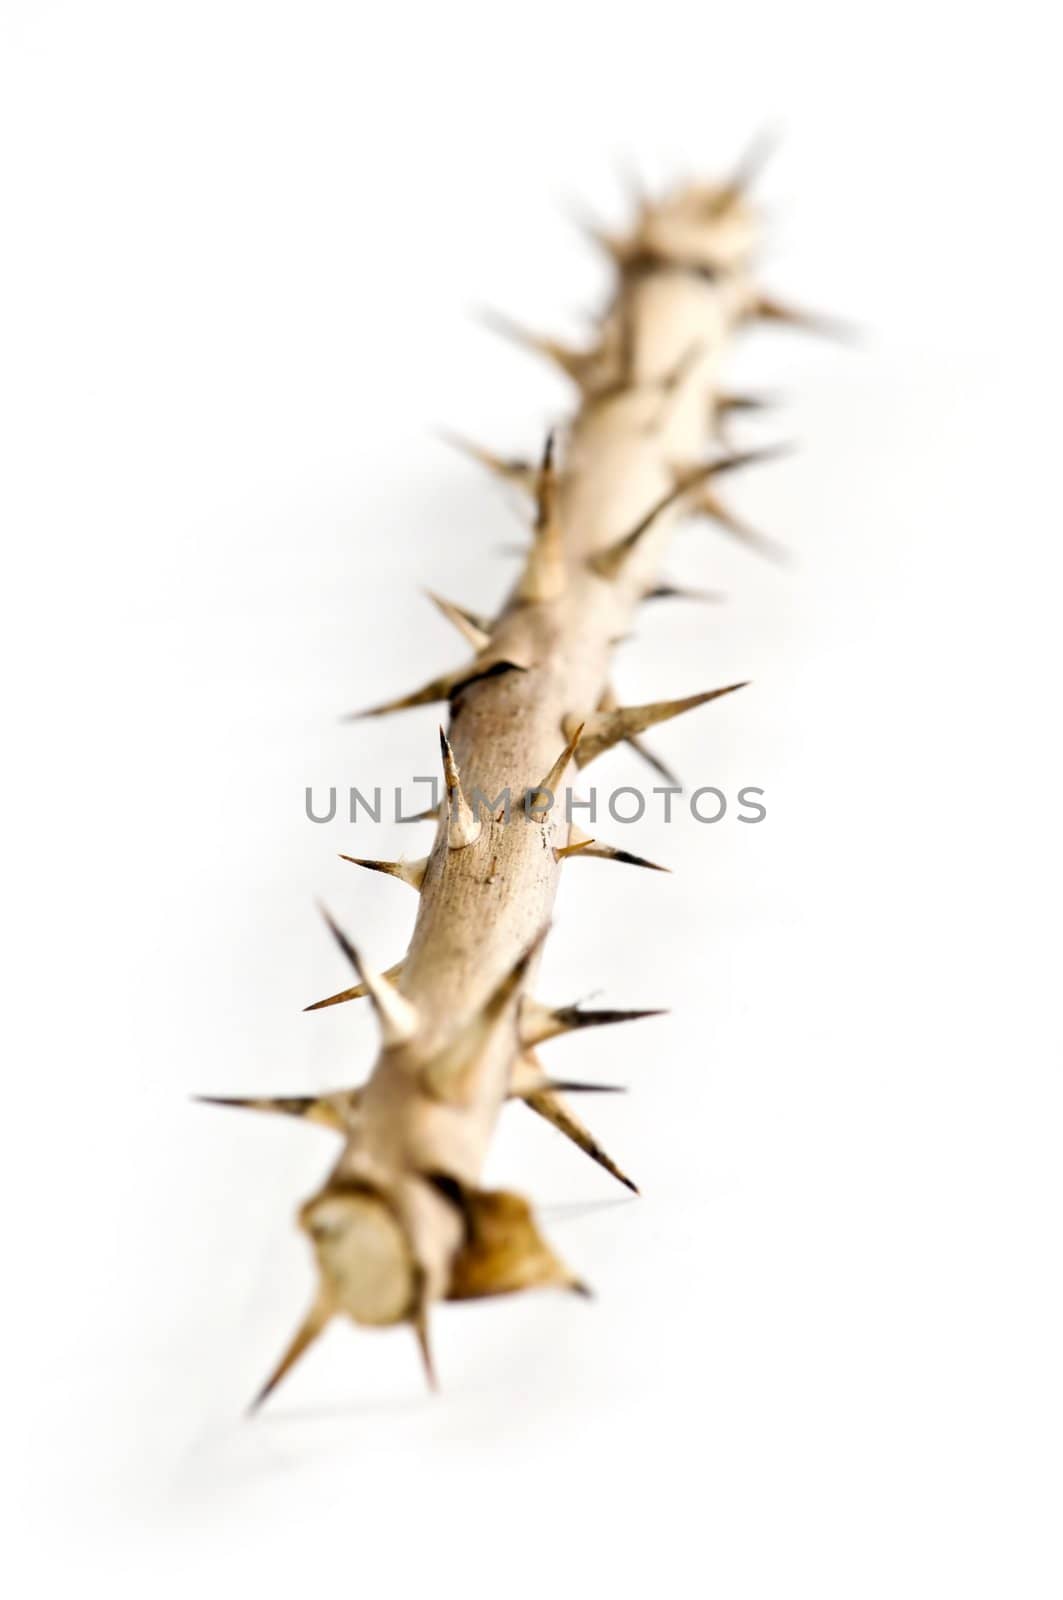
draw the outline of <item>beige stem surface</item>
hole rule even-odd
[[[448,1294],[464,1227],[460,1211],[432,1174],[475,1188],[519,1052],[516,1021],[519,993],[481,1037],[449,1094],[427,1089],[423,1065],[470,1028],[486,1002],[548,925],[564,862],[554,856],[570,834],[562,802],[546,818],[525,819],[520,798],[548,775],[566,742],[564,727],[591,715],[607,690],[613,644],[630,631],[634,610],[660,579],[661,557],[682,501],[661,514],[612,575],[602,576],[587,559],[622,540],[675,485],[677,475],[705,461],[728,337],[758,299],[749,271],[754,227],[742,197],[713,201],[720,191],[689,189],[645,210],[631,239],[615,248],[620,266],[618,290],[580,374],[581,400],[570,426],[558,439],[556,515],[562,538],[565,581],[560,594],[537,601],[512,596],[491,632],[491,657],[526,664],[474,682],[452,701],[449,737],[466,795],[511,796],[509,822],[484,809],[479,835],[463,848],[450,848],[445,814],[424,872],[416,924],[398,985],[420,1020],[414,1044],[382,1051],[364,1091],[361,1121],[316,1203],[344,1185],[386,1195],[407,1232],[409,1259],[395,1249],[393,1271],[410,1274],[410,1302],[380,1290],[380,1301],[407,1310]],[[337,1309],[349,1309],[340,1280],[325,1283]],[[374,1272],[381,1277],[383,1246],[377,1243]],[[714,685],[676,685],[677,694]]]

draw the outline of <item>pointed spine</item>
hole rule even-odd
[[[430,858],[426,857],[412,861],[398,860],[394,861],[359,858],[340,853],[339,859],[359,866],[368,870],[393,876],[419,892],[421,888]]]
[[[410,1320],[417,1344],[427,1385],[431,1393],[438,1393],[439,1385],[430,1338],[429,1315],[428,1301],[422,1290],[417,1305]]]
[[[566,580],[562,529],[558,518],[555,455],[556,436],[552,429],[547,438],[537,480],[536,495],[536,513],[533,541],[517,591],[517,600],[530,604],[547,602],[557,599],[564,590]]]
[[[364,983],[359,983],[303,1008],[307,1012],[316,1011],[368,996],[368,989]],[[383,976],[392,983],[397,982],[404,968],[403,960],[384,970]]]
[[[560,860],[573,856],[611,860],[659,872],[671,872],[669,868],[662,866],[630,852],[598,842],[595,838],[585,835],[573,825],[570,831],[570,839],[568,845],[555,851],[555,858]]]
[[[537,1068],[528,1068],[525,1057],[519,1057],[512,1072],[508,1098],[522,1100],[535,1093],[546,1091],[556,1094],[585,1093],[619,1094],[628,1092],[625,1085],[577,1080],[551,1078]]]
[[[584,726],[580,723],[573,731],[567,743],[539,786],[527,792],[527,805],[529,812],[541,807],[542,802],[551,807],[556,799],[559,786],[569,765],[578,749]]]
[[[791,328],[800,331],[822,336],[841,343],[853,343],[857,339],[856,331],[849,322],[789,304],[773,296],[762,293],[754,298],[747,314],[749,319]]]
[[[449,849],[462,849],[475,842],[480,834],[482,825],[478,817],[474,816],[463,791],[459,769],[445,731],[441,726],[439,730],[446,793],[447,841]]]
[[[567,1033],[590,1027],[605,1026],[659,1016],[668,1015],[665,1009],[624,1010],[604,1009],[587,1010],[578,1005],[562,1007],[549,1007],[526,996],[523,1002],[520,1016],[519,1029],[521,1044],[529,1049]]]
[[[788,558],[788,553],[782,545],[753,527],[735,514],[711,490],[707,489],[699,494],[689,508],[692,515],[705,517],[715,523],[734,538],[759,554],[776,563],[784,563]]]
[[[439,676],[418,690],[360,711],[347,714],[345,721],[363,720],[442,701],[453,701],[459,693],[480,681],[513,670],[526,670],[523,663],[499,656],[492,657],[489,650],[461,669]]]
[[[426,596],[445,618],[450,622],[478,654],[490,643],[491,625],[489,620],[449,601],[430,590],[425,590]]]
[[[360,1090],[333,1092],[316,1096],[232,1097],[200,1095],[194,1097],[197,1103],[225,1108],[244,1109],[302,1120],[340,1132],[346,1132],[357,1114],[360,1103]]]
[[[483,467],[495,477],[529,491],[533,488],[535,479],[535,468],[533,463],[522,458],[504,457],[459,435],[448,430],[440,430],[438,436],[443,442]]]
[[[249,1406],[249,1412],[257,1411],[291,1371],[303,1355],[320,1336],[333,1315],[332,1303],[322,1294],[312,1306],[276,1365]]]
[[[543,1090],[528,1095],[523,1102],[635,1195],[639,1193],[637,1185],[618,1165],[555,1092]]]
[[[589,558],[588,564],[602,579],[611,580],[617,577],[647,534],[652,530],[661,516],[671,509],[689,500],[697,492],[702,492],[711,479],[753,463],[770,459],[782,452],[780,446],[731,454],[694,469],[677,473],[673,486],[661,496],[629,533]]]
[[[461,677],[460,673],[451,672],[434,678],[419,689],[412,692],[347,715],[346,721],[362,720],[379,717],[403,710],[447,700],[451,697]]]
[[[654,770],[669,784],[680,787],[676,775],[661,758],[636,735],[627,739],[626,743]],[[616,709],[619,702],[611,686],[607,687],[600,698],[596,709],[600,712],[608,712]]]
[[[586,720],[577,756],[578,764],[582,767],[618,743],[627,740],[653,726],[748,686],[746,680],[717,689],[676,700],[657,702],[635,707],[621,707],[609,712],[594,713]],[[570,716],[565,718],[565,731],[576,725],[576,717]]]
[[[677,599],[708,604],[720,604],[726,601],[726,594],[722,591],[701,589],[678,585],[668,582],[658,584],[646,591],[643,597],[644,601],[667,599]]]
[[[322,914],[334,938],[358,975],[377,1016],[385,1049],[396,1048],[409,1042],[417,1034],[419,1021],[416,1008],[404,998],[385,975],[369,965],[323,907]]]
[[[746,198],[763,168],[777,147],[778,137],[774,131],[764,130],[753,139],[738,161],[731,176],[712,190],[705,206],[706,215],[711,219],[720,219]]]
[[[586,381],[589,368],[593,360],[593,353],[576,349],[550,337],[536,334],[509,318],[493,311],[486,311],[480,316],[484,325],[506,340],[543,357],[557,367],[578,386],[582,387]]]
[[[422,1068],[421,1081],[426,1092],[434,1099],[459,1103],[466,1099],[472,1087],[480,1051],[513,1002],[548,931],[544,928],[491,993],[470,1022]]]

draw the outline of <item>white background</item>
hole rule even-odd
[[[206,1595],[710,1594],[729,1599],[1058,1595],[1061,1428],[1060,671],[1058,52],[1044,4],[711,4],[365,7],[309,1],[6,2],[0,108],[5,499],[5,974],[3,1432],[14,1592]],[[755,687],[656,735],[690,782],[767,789],[764,826],[647,821],[618,840],[676,867],[671,878],[593,863],[569,870],[541,982],[545,998],[672,1007],[670,1018],[554,1045],[553,1068],[630,1084],[633,1093],[585,1109],[645,1192],[636,1202],[518,1108],[507,1111],[487,1177],[532,1194],[559,1249],[597,1288],[592,1305],[544,1296],[440,1312],[435,1326],[443,1395],[426,1396],[411,1339],[334,1327],[258,1421],[240,1414],[303,1309],[311,1272],[291,1215],[332,1158],[328,1134],[190,1106],[190,1091],[296,1090],[354,1080],[372,1060],[372,1021],[355,1006],[308,1018],[300,1007],[348,979],[312,908],[320,895],[382,964],[398,957],[414,913],[408,890],[343,866],[334,853],[419,853],[422,830],[308,824],[304,785],[391,783],[434,768],[435,712],[343,728],[337,716],[454,664],[461,649],[417,585],[489,606],[512,575],[513,507],[432,437],[447,422],[505,449],[532,448],[568,400],[560,382],[469,319],[484,304],[577,335],[604,282],[564,206],[623,217],[619,157],[656,179],[721,171],[764,123],[784,134],[762,190],[771,225],[764,281],[862,325],[856,351],[760,333],[735,353],[735,379],[784,392],[786,407],[743,437],[797,439],[801,452],[734,485],[734,504],[796,552],[790,571],[758,562],[703,525],[679,535],[673,574],[728,590],[728,607],[649,609],[617,672],[625,695],[644,700],[751,676]],[[600,784],[647,776],[616,754]]]

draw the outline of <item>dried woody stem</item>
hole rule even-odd
[[[610,655],[642,600],[671,592],[659,577],[662,554],[675,521],[685,512],[707,512],[732,533],[749,536],[717,499],[717,478],[758,455],[705,457],[723,417],[744,405],[721,387],[721,361],[738,326],[756,320],[812,322],[760,293],[751,275],[757,226],[741,179],[689,188],[642,208],[628,236],[599,239],[617,264],[618,285],[592,348],[572,352],[547,339],[526,341],[561,365],[578,389],[578,405],[564,442],[551,435],[539,467],[475,452],[494,473],[530,489],[535,507],[532,540],[520,579],[497,618],[484,618],[432,596],[474,652],[465,667],[363,715],[438,701],[450,702],[449,732],[441,734],[446,793],[431,854],[415,863],[356,862],[392,873],[419,891],[419,909],[408,953],[386,976],[371,968],[334,927],[359,982],[319,1006],[368,995],[380,1022],[381,1052],[364,1087],[315,1097],[230,1102],[304,1117],[340,1131],[344,1146],[326,1182],[299,1212],[318,1264],[318,1292],[307,1317],[258,1398],[266,1396],[335,1314],[365,1325],[410,1323],[429,1367],[426,1320],[432,1303],[551,1285],[581,1291],[582,1285],[545,1242],[523,1198],[480,1188],[480,1175],[500,1107],[507,1098],[521,1098],[626,1185],[633,1186],[563,1102],[559,1086],[541,1068],[534,1047],[569,1029],[649,1014],[550,1010],[526,994],[563,870],[583,854],[653,865],[569,828],[561,803],[546,811],[544,788],[559,795],[567,773],[623,740],[636,746],[649,727],[743,686],[739,683],[652,705],[619,707],[609,685]],[[515,805],[510,822],[469,801],[473,793],[531,797],[530,818]]]

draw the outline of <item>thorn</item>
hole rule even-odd
[[[360,1090],[349,1090],[314,1096],[255,1097],[226,1097],[199,1095],[191,1097],[198,1103],[226,1108],[247,1109],[300,1119],[341,1132],[346,1131],[351,1114],[357,1110],[360,1100]]]
[[[739,160],[730,178],[715,189],[707,207],[708,215],[713,218],[720,217],[746,196],[779,142],[778,133],[774,130],[762,130],[751,142]]]
[[[521,1048],[515,1057],[511,1068],[507,1098],[524,1099],[528,1094],[536,1092],[544,1088],[547,1082],[547,1076],[538,1059],[531,1048]],[[526,998],[523,1005],[529,1004]]]
[[[705,341],[699,340],[692,342],[670,371],[657,383],[662,396],[662,402],[655,417],[647,426],[646,432],[653,433],[661,430],[682,389],[684,382],[700,361],[705,351]]]
[[[553,1093],[592,1093],[621,1094],[629,1092],[626,1085],[575,1080],[558,1079],[544,1077],[541,1088]]]
[[[611,711],[592,714],[587,720],[577,756],[578,763],[582,767],[617,743],[637,735],[650,727],[748,686],[748,680],[682,699],[658,702],[636,707],[621,707]],[[565,726],[574,723],[575,718],[565,718]]]
[[[670,784],[681,787],[674,772],[638,737],[632,737],[626,741],[632,749]],[[610,711],[616,709],[618,703],[615,693],[611,687],[607,686],[600,698],[596,709],[600,711]]]
[[[445,700],[452,701],[463,691],[480,681],[513,670],[527,670],[522,664],[505,658],[492,660],[481,653],[464,669],[440,676],[413,693],[364,710],[347,714],[341,721],[351,721],[380,716],[400,710]]]
[[[680,470],[677,474],[677,483],[687,491],[698,489],[707,481],[747,467],[782,458],[794,453],[796,449],[794,442],[785,442],[726,454],[709,463],[706,470],[699,467],[689,471]]]
[[[385,1050],[410,1042],[417,1031],[419,1020],[416,1009],[383,974],[370,967],[333,920],[325,908],[321,907],[322,913],[334,937],[360,978],[378,1018]]]
[[[582,199],[571,197],[562,202],[563,213],[574,228],[616,263],[621,261],[629,248],[626,240],[621,236],[611,233],[586,207]]]
[[[637,1186],[617,1165],[592,1136],[587,1128],[571,1113],[557,1095],[545,1090],[529,1095],[524,1102],[633,1193],[639,1194]]]
[[[557,366],[578,386],[582,386],[590,363],[593,358],[592,352],[578,350],[545,336],[536,335],[511,319],[489,310],[481,313],[480,319],[485,326],[509,341],[543,356]]]
[[[461,674],[449,673],[437,677],[418,690],[363,710],[347,714],[342,720],[350,721],[382,716],[393,712],[449,699],[453,693]]]
[[[466,1099],[471,1071],[478,1066],[484,1044],[507,1009],[526,977],[529,968],[550,928],[547,923],[488,997],[477,1013],[437,1055],[425,1065],[421,1074],[421,1083],[428,1094],[440,1101],[459,1103]]]
[[[370,870],[394,876],[419,892],[430,860],[428,856],[409,862],[403,860],[389,861],[358,858],[340,853],[340,859]]]
[[[586,852],[588,856],[615,860],[623,864],[629,864],[639,867],[669,874],[672,870],[628,851],[602,845],[595,845]]]
[[[632,553],[660,516],[708,483],[710,479],[753,463],[770,459],[782,453],[786,447],[778,446],[726,455],[691,471],[678,474],[675,483],[649,510],[629,534],[588,558],[588,565],[603,578],[611,579],[617,576]]]
[[[411,1320],[421,1357],[428,1386],[433,1393],[438,1393],[439,1386],[430,1343],[427,1306],[423,1295]]]
[[[655,524],[658,518],[682,499],[687,490],[677,484],[658,500],[628,534],[604,549],[590,556],[587,563],[589,567],[604,579],[611,580],[618,575],[641,540]]]
[[[325,1298],[319,1297],[310,1310],[274,1369],[248,1407],[249,1414],[255,1412],[284,1379],[301,1357],[320,1335],[331,1318],[332,1308]]]
[[[585,857],[612,860],[661,872],[670,872],[671,870],[625,850],[599,843],[593,838],[578,838],[565,848],[565,854],[577,854]],[[573,832],[579,836],[582,831],[573,827]]]
[[[451,602],[426,589],[425,594],[447,620],[453,625],[476,652],[482,651],[490,641],[491,631],[490,621]]]
[[[728,599],[725,592],[681,586],[665,582],[657,585],[642,596],[645,601],[669,598],[682,599],[710,604],[723,603]]]
[[[535,470],[532,463],[522,458],[511,458],[503,457],[449,430],[437,430],[437,436],[445,443],[484,467],[495,476],[529,491],[534,486]]]
[[[546,436],[536,484],[536,531],[541,532],[556,520],[556,494],[557,490],[555,468],[556,430],[551,428]]]
[[[538,954],[549,931],[550,925],[547,921],[512,967],[510,971],[493,992],[480,1014],[490,1025],[500,1016],[524,980],[533,961]]]
[[[726,448],[730,447],[732,432],[731,424],[736,415],[764,410],[779,403],[776,398],[762,395],[731,393],[717,393],[711,399],[709,409],[709,425],[716,439]]]
[[[659,381],[659,386],[664,394],[671,394],[678,390],[705,353],[705,341],[699,339],[691,342],[672,367]]]
[[[250,1109],[299,1117],[305,1116],[310,1108],[318,1103],[314,1096],[267,1097],[218,1096],[195,1094],[190,1097],[194,1103],[236,1109]]]
[[[359,971],[359,962],[353,946],[331,916],[327,909],[319,903],[318,908],[326,923],[335,941],[350,964],[355,970]]]
[[[517,1056],[511,1072],[508,1099],[524,1099],[529,1094],[541,1091],[576,1093],[626,1093],[626,1086],[611,1084],[601,1084],[578,1080],[561,1080],[550,1078],[544,1071],[536,1056],[529,1050],[525,1050]]]
[[[551,806],[556,797],[559,785],[570,762],[578,747],[583,730],[583,723],[579,725],[539,786],[528,792],[528,809],[535,807],[539,796],[545,791],[549,794]]]
[[[495,990],[484,1007],[481,1015],[489,1022],[495,1022],[509,1004],[525,978],[535,957],[539,954],[550,925],[546,923],[536,935],[532,942],[517,960]]]
[[[670,785],[682,787],[677,775],[643,740],[636,737],[628,739],[627,744]]]
[[[747,393],[719,393],[712,399],[714,413],[725,415],[742,412],[747,413],[768,409],[779,403],[774,397]]]
[[[615,267],[622,270],[638,249],[636,242],[627,236],[613,232],[589,216],[569,211],[570,220],[595,247],[602,252]]]
[[[522,1046],[532,1047],[564,1034],[587,1027],[609,1025],[669,1014],[664,1009],[630,1010],[584,1010],[578,1005],[551,1009],[526,996],[522,1005],[519,1030]]]
[[[557,512],[557,480],[555,464],[556,433],[552,429],[547,436],[536,483],[536,516],[533,541],[517,591],[518,600],[528,603],[544,602],[556,599],[564,590],[566,579],[562,531]]]
[[[789,305],[771,296],[759,295],[754,301],[746,314],[748,320],[767,322],[787,326],[849,344],[856,344],[859,336],[855,326],[842,320]]]
[[[613,168],[621,187],[626,202],[638,217],[652,204],[650,190],[642,174],[629,156],[616,154],[612,162]]]
[[[705,487],[689,508],[692,515],[705,517],[713,521],[739,541],[776,563],[784,564],[790,560],[789,552],[781,544],[756,530],[730,510],[710,487]]]
[[[446,813],[448,824],[447,840],[449,849],[460,849],[472,844],[480,835],[482,825],[478,817],[474,816],[462,789],[460,773],[445,731],[441,726],[439,730],[446,792]]]
[[[365,997],[368,993],[365,983],[359,983],[351,987],[303,1008],[305,1012],[314,1011],[349,1001]],[[384,971],[383,976],[391,982],[396,982],[403,971],[404,961],[400,961]]]
[[[613,382],[600,388],[597,396],[598,400],[606,400],[638,386],[639,355],[638,346],[638,325],[631,296],[621,296],[616,304],[615,329],[615,360],[616,376]]]

